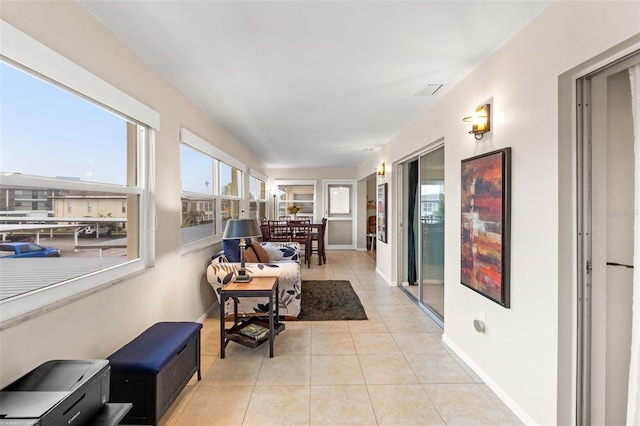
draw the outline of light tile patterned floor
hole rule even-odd
[[[368,316],[369,321],[317,322],[286,322],[286,330],[276,338],[274,358],[269,358],[267,344],[253,350],[232,342],[228,344],[225,359],[219,359],[219,323],[216,312],[205,321],[202,333],[202,379],[199,383],[194,377],[162,419],[160,426],[267,425],[472,425],[522,425],[517,418],[473,372],[445,347],[441,340],[442,333],[400,289],[389,287],[375,273],[375,261],[370,252],[331,251],[326,265],[313,264],[311,269],[302,268],[303,279],[348,279],[359,296]]]

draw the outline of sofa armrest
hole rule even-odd
[[[249,275],[255,277],[265,276],[270,277],[278,277],[279,283],[280,315],[296,317],[300,313],[301,290],[301,271],[299,262],[278,262],[276,263],[246,263],[245,267]],[[217,263],[212,262],[207,268],[207,280],[213,288],[217,298],[220,303],[220,291],[223,286],[231,281],[237,276],[237,272],[240,267],[240,263],[221,262]],[[238,312],[247,315],[263,313],[267,311],[267,298],[251,297],[239,298]],[[225,306],[226,315],[233,314],[233,300],[227,299]]]
[[[260,244],[268,254],[270,262],[293,261],[299,262],[300,256],[300,245],[296,242],[264,242]]]

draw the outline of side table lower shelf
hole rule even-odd
[[[220,291],[220,358],[225,359],[225,347],[231,340],[249,347],[254,348],[267,341],[269,342],[269,357],[274,357],[274,342],[277,335],[284,330],[284,325],[279,322],[279,304],[278,277],[253,277],[250,282],[231,282],[223,286]],[[249,297],[266,298],[266,307],[267,321],[256,316],[244,321],[238,315],[238,298]],[[242,328],[252,324],[269,329],[268,333],[258,338],[247,336],[241,333]],[[233,301],[233,326],[225,330],[225,303],[230,297]]]
[[[231,328],[225,330],[225,338],[251,348],[255,348],[266,342],[268,342],[270,337],[268,334],[259,339],[255,339],[240,332],[241,329],[250,324],[254,324],[262,326],[269,329],[269,321],[256,317],[251,317],[250,319],[240,322]],[[285,330],[285,324],[276,322],[274,326],[276,336]]]

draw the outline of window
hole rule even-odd
[[[153,140],[153,130],[159,128],[159,114],[1,20],[3,39],[0,49],[0,152],[0,204],[0,224],[21,235],[34,233],[31,222],[50,232],[40,234],[40,244],[61,249],[61,258],[44,259],[34,258],[33,262],[47,262],[46,273],[35,277],[27,271],[34,265],[7,258],[1,267],[11,278],[0,282],[0,322],[26,315],[31,315],[50,304],[68,300],[74,295],[122,278],[153,264],[153,236],[142,232],[153,217],[155,206],[146,188],[153,179],[148,153]],[[100,258],[100,251],[76,248],[73,236],[83,228],[99,229],[100,245],[113,245],[111,256]],[[111,235],[111,230],[126,230],[126,222],[134,223],[135,234]],[[127,214],[118,213],[123,202],[127,203]],[[82,257],[82,262],[68,262],[72,257]]]
[[[186,244],[214,236],[216,232],[213,207],[215,182],[214,178],[215,160],[209,156],[185,144],[181,144],[182,209],[181,238],[181,244]]]
[[[329,215],[334,216],[347,215],[351,215],[351,186],[341,186],[331,185],[329,192]]]
[[[233,219],[238,219],[240,216],[241,210],[240,206],[242,189],[242,171],[220,161],[220,169],[221,219],[221,228],[223,231],[228,220]]]
[[[303,183],[284,183],[282,182],[277,185],[278,194],[277,213],[278,218],[290,216],[287,212],[287,207],[291,205],[297,206],[299,210],[296,216],[306,218],[313,219],[314,215],[315,201],[315,182],[311,183],[301,182]]]
[[[255,176],[249,176],[249,217],[259,221],[266,217],[266,187],[265,180],[259,178]]]
[[[210,244],[210,239],[221,238],[226,222],[231,218],[240,218],[245,166],[225,153],[186,129],[181,129],[181,136],[182,220],[181,245],[186,247],[182,252],[195,248],[199,248]]]

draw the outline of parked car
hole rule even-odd
[[[9,242],[5,243],[0,243],[0,258],[11,258],[34,257],[60,257],[61,253],[59,249],[51,247],[45,247],[34,243],[26,242]]]
[[[82,228],[78,231],[78,236],[83,238],[86,237],[86,238],[91,237],[96,238],[96,227],[98,227],[94,225],[90,225]],[[111,228],[104,226],[98,226],[99,237],[107,236],[111,235]]]

